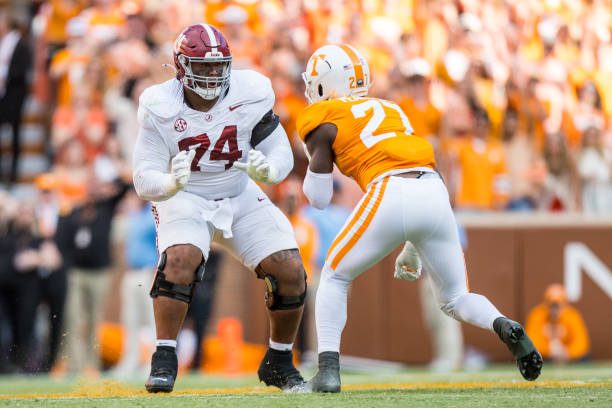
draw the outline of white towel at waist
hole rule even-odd
[[[217,201],[211,201],[207,200],[207,204],[212,208],[202,210],[201,214],[205,221],[209,222],[217,229],[223,232],[223,238],[228,239],[234,237],[231,230],[233,221],[233,212],[230,199],[225,197],[224,199]]]

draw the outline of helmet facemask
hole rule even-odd
[[[313,78],[309,76],[306,72],[302,72],[302,78],[304,82],[305,86],[305,89],[304,94],[309,104],[311,104],[319,100],[320,100],[318,96],[317,98],[314,93],[315,84],[313,82]]]
[[[182,82],[185,87],[195,92],[202,98],[208,100],[212,100],[220,96],[229,88],[230,80],[231,62],[232,56],[224,56],[219,51],[218,53],[208,52],[205,57],[190,57],[183,54],[178,55],[178,62],[184,71]]]

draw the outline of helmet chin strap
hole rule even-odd
[[[219,104],[224,98],[227,94],[229,90],[229,86],[224,88],[220,87],[210,90],[214,92],[214,96],[211,97],[212,93],[205,93],[206,88],[198,87],[192,87],[187,84],[186,81],[182,81],[184,87],[196,93],[201,99],[208,101],[216,100],[213,105],[208,108],[211,109]]]
[[[222,87],[211,88],[207,88],[196,86],[198,85],[191,86],[187,83],[190,81],[184,78],[182,82],[184,87],[196,93],[200,97],[205,100],[212,100],[216,98],[221,95],[222,91]]]

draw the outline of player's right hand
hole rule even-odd
[[[191,164],[195,155],[196,150],[194,149],[180,151],[172,160],[171,163],[171,173],[170,173],[174,180],[177,189],[181,189],[188,183],[191,172]]]
[[[415,247],[409,242],[406,243],[401,253],[396,257],[394,276],[397,279],[412,281],[416,280],[421,276],[422,264],[420,257]]]

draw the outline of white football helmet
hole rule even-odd
[[[306,86],[305,95],[310,104],[318,101],[349,96],[366,96],[371,83],[370,72],[367,62],[359,52],[349,45],[326,45],[319,48],[309,59],[306,70],[302,75]]]

